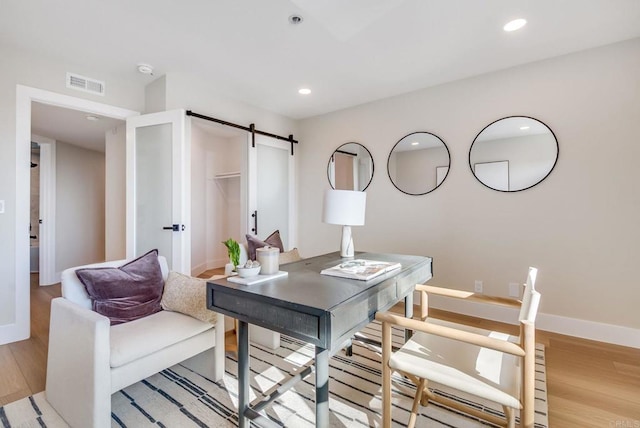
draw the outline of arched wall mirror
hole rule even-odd
[[[481,183],[490,188],[498,191],[511,192],[525,190],[538,184],[548,176],[556,164],[558,158],[559,148],[557,140],[551,129],[542,122],[533,118],[524,116],[513,116],[497,120],[486,127],[476,136],[469,152],[469,164],[474,175]]]
[[[404,137],[396,143],[389,155],[387,166],[389,177],[396,188],[405,193],[412,195],[423,195],[435,190],[445,179],[449,171],[450,161],[450,155],[447,145],[437,136],[427,132],[415,132]]]
[[[328,163],[327,172],[330,184],[333,189],[344,190],[351,190],[364,191],[371,183],[374,171],[374,163],[370,152],[362,144],[351,142],[342,145],[332,153]]]

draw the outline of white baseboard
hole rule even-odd
[[[205,262],[195,266],[192,266],[191,271],[191,276],[196,277],[205,271],[209,269],[208,264]]]
[[[640,349],[640,330],[627,327],[589,321],[550,314],[539,313],[536,322],[536,329],[597,341]],[[447,299],[436,296],[429,296],[429,302],[431,307],[451,312],[512,324],[517,320],[517,311],[510,308],[463,301],[455,299]],[[419,296],[413,300],[419,303]]]
[[[212,260],[207,263],[207,269],[222,268],[228,263],[229,263],[229,259],[227,258],[223,258],[219,259],[216,259]]]
[[[224,268],[225,264],[229,262],[227,258],[220,259],[216,259],[207,261],[200,264],[191,268],[191,276],[197,276],[204,272],[204,271],[216,268]]]

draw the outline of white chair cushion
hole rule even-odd
[[[122,366],[130,362],[158,351],[174,344],[185,340],[214,327],[213,325],[176,312],[163,310],[149,316],[127,323],[110,326],[110,366],[114,368]]]
[[[389,365],[393,369],[431,380],[440,384],[517,409],[522,408],[519,401],[520,373],[519,357],[434,335],[417,332],[401,349],[391,355]],[[464,330],[503,340],[517,342],[519,338],[502,333],[469,327]],[[427,322],[460,329],[461,325],[430,318]]]

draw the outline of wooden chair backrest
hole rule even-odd
[[[535,324],[535,321],[539,305],[540,297],[540,293],[535,290],[535,283],[537,275],[537,269],[530,266],[527,279],[525,286],[519,317],[519,321],[528,321]]]

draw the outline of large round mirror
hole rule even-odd
[[[524,190],[534,186],[544,180],[550,173],[557,161],[559,150],[557,139],[549,127],[540,121],[530,117],[520,116],[512,116],[495,121],[486,127],[476,136],[469,153],[469,161],[472,172],[481,183],[490,188],[498,191],[511,192]]]
[[[448,147],[438,136],[427,132],[415,132],[404,137],[395,144],[389,156],[387,165],[389,177],[396,188],[405,193],[412,195],[422,195],[432,191],[442,184],[449,172],[450,158]]]
[[[374,166],[373,159],[370,152],[362,144],[351,142],[342,145],[334,151],[329,160],[327,172],[330,184],[333,189],[342,190],[350,190],[363,191],[370,185],[374,171]]]

